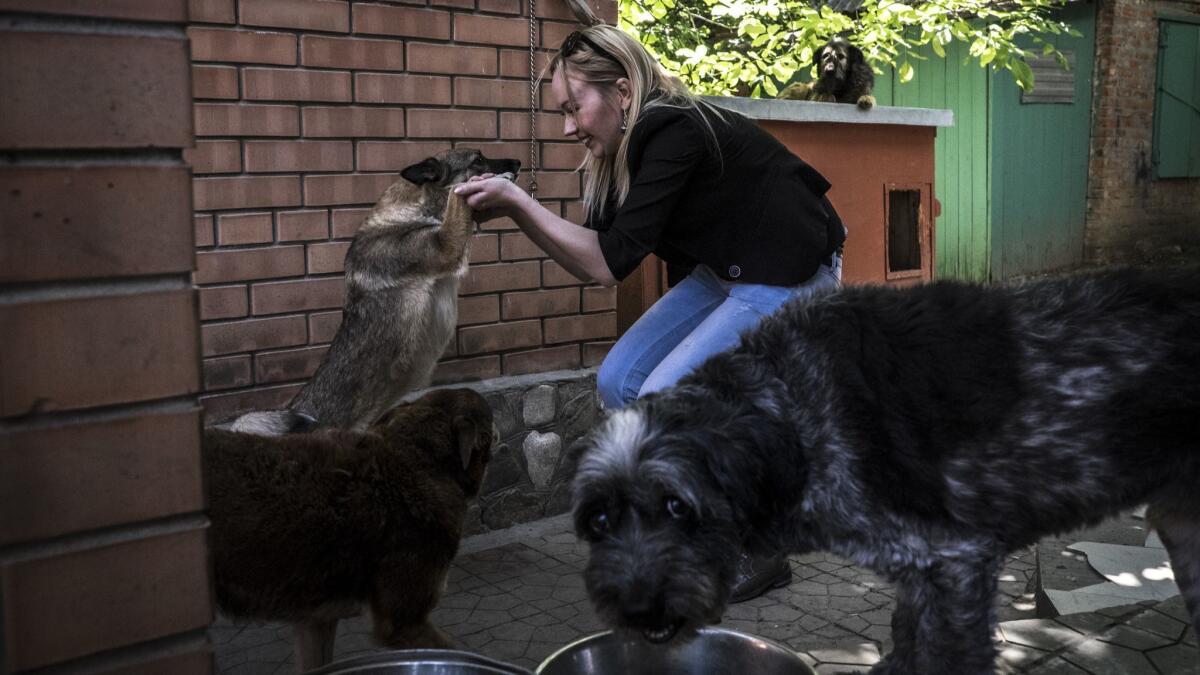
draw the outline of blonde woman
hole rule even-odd
[[[479,177],[455,190],[486,218],[508,216],[560,265],[579,278],[611,287],[630,273],[651,252],[666,260],[673,270],[690,270],[615,343],[597,373],[599,395],[610,409],[673,384],[710,356],[735,345],[741,332],[751,328],[789,299],[808,296],[839,285],[845,229],[825,195],[831,185],[815,170],[744,116],[714,108],[691,94],[679,80],[667,74],[638,42],[613,26],[597,25],[569,34],[548,66],[554,103],[564,116],[564,134],[586,145],[584,206],[588,221],[581,227],[547,210],[515,184],[500,178]],[[744,600],[789,582],[790,569],[783,555],[762,559],[745,558],[732,601]]]

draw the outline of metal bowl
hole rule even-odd
[[[338,661],[308,672],[307,675],[533,675],[529,670],[467,652],[441,649],[411,649],[407,650],[395,650]]]
[[[651,675],[710,675],[736,673],[752,673],[756,675],[815,675],[813,670],[793,651],[775,642],[751,635],[717,627],[707,627],[699,630],[695,637],[685,642],[676,640],[659,646],[636,637],[623,638],[609,631],[582,638],[562,648],[543,661],[536,671],[536,675],[606,675],[610,674]]]

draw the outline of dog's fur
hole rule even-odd
[[[861,50],[841,37],[835,37],[815,53],[813,66],[817,72],[817,79],[813,82],[795,82],[784,89],[777,97],[783,99],[851,103],[864,110],[875,106],[875,99],[873,95],[874,75]]]
[[[220,609],[231,617],[290,622],[295,625],[300,671],[329,661],[338,618],[355,613],[363,603],[370,603],[377,639],[392,647],[450,647],[452,642],[426,620],[443,590],[444,579],[459,544],[468,499],[478,494],[494,437],[492,411],[482,396],[469,389],[440,389],[391,411],[364,433],[331,429],[271,438],[216,429],[205,429],[203,450],[216,597]]]
[[[596,430],[579,457],[572,490],[577,531],[592,543],[585,584],[602,618],[660,641],[719,618],[727,602],[738,552],[828,550],[875,571],[898,587],[891,633],[896,647],[871,673],[974,675],[993,672],[994,588],[1005,554],[1144,502],[1165,544],[1195,627],[1200,621],[1200,273],[1122,270],[1007,287],[941,282],[900,290],[871,287],[849,288],[807,304],[788,304],[728,352],[715,356],[675,386],[617,411]]]
[[[456,324],[458,279],[466,273],[473,214],[463,198],[450,193],[453,186],[483,173],[507,174],[511,179],[521,164],[515,160],[490,160],[474,149],[458,148],[410,166],[401,172],[402,179],[390,186],[363,222],[345,257],[346,294],[342,324],[317,371],[284,411],[257,411],[240,416],[230,429],[269,436],[321,427],[362,430],[401,400],[405,394],[427,385],[437,361],[453,336]]]

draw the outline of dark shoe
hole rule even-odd
[[[786,586],[791,581],[791,569],[786,556],[782,554],[771,556],[751,556],[742,552],[739,558],[734,586],[731,592],[730,603],[737,603],[757,597],[771,589]]]

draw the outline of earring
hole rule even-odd
[[[619,129],[621,134],[626,134],[628,127],[628,110],[623,108],[622,113],[622,121]]]

